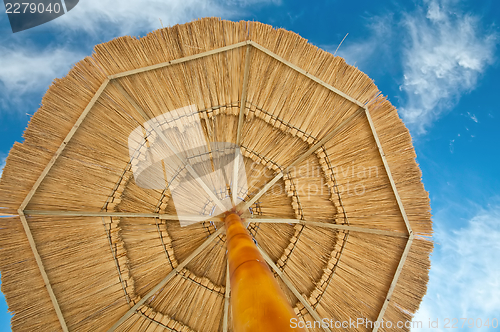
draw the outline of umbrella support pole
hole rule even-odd
[[[298,327],[298,318],[274,277],[272,273],[238,214],[232,213],[225,217],[229,269],[231,292],[231,303],[233,327],[235,332],[259,331],[264,332],[305,331]]]

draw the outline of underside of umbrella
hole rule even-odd
[[[233,331],[225,229],[221,213],[233,207],[242,213],[252,238],[302,324],[316,321],[341,322],[358,321],[354,331],[394,330],[374,321],[409,322],[425,294],[430,261],[432,226],[428,195],[423,186],[410,135],[393,106],[383,97],[371,79],[345,61],[308,43],[297,34],[256,22],[233,22],[210,18],[154,31],[142,38],[123,37],[96,46],[95,53],[76,64],[66,77],[53,82],[24,134],[25,143],[16,143],[8,156],[0,184],[0,224],[0,265],[3,291],[11,312],[13,331]],[[335,326],[315,326],[308,331],[331,331]],[[409,330],[408,324],[397,330]]]

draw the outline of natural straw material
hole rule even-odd
[[[198,114],[206,141],[236,143],[240,116],[241,147],[248,186],[236,195],[248,202],[273,178],[285,171],[284,175],[251,206],[253,221],[245,210],[251,234],[286,278],[276,278],[301,321],[313,321],[315,316],[343,322],[360,318],[375,321],[382,311],[384,319],[394,322],[410,320],[426,291],[432,230],[428,195],[423,186],[410,136],[395,109],[380,93],[371,79],[341,59],[312,45],[295,33],[256,22],[232,22],[209,18],[151,32],[143,38],[122,37],[96,46],[94,54],[77,63],[66,76],[53,82],[25,132],[23,143],[16,143],[9,154],[0,183],[0,213],[15,216],[0,218],[0,266],[3,291],[12,314],[13,331],[60,331],[64,321],[69,331],[107,331],[173,270],[173,277],[118,327],[117,331],[221,331],[223,327],[227,261],[224,232],[214,235],[212,240],[196,257],[190,255],[224,224],[207,220],[181,228],[179,221],[144,217],[36,215],[27,213],[25,225],[17,210],[153,213],[176,214],[169,182],[161,189],[144,189],[135,182],[133,168],[140,158],[130,158],[128,136],[148,120],[192,104]],[[308,221],[340,224],[399,233],[399,237],[306,225]],[[298,219],[298,223],[258,223],[258,218]],[[413,241],[401,272],[396,272],[408,240]],[[56,300],[52,302],[41,271],[46,274]],[[192,192],[192,203],[204,199],[204,192]],[[299,159],[326,136],[318,149]],[[25,230],[27,226],[34,239],[31,247]],[[186,170],[178,172],[180,181],[188,177]],[[375,133],[364,111],[365,106],[373,122]],[[37,264],[32,246],[42,259]],[[409,221],[407,226],[398,198]],[[376,144],[377,134],[383,154]],[[360,326],[357,331],[373,330]],[[95,103],[84,112],[94,97]]]

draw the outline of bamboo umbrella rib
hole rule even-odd
[[[231,192],[231,196],[233,204],[235,205],[237,204],[238,192],[238,186],[239,164],[239,149],[235,148],[235,154],[233,164],[233,174]]]
[[[255,42],[249,40],[205,52],[181,58],[158,64],[135,69],[120,73],[108,76],[108,79],[111,80],[161,68],[193,60],[238,48],[246,45],[254,47],[275,59],[309,78],[324,87],[344,98],[361,107],[364,107],[364,104],[346,94],[311,74],[301,68],[286,60]],[[249,51],[247,47],[247,55]]]
[[[78,318],[70,317],[74,308],[64,306],[64,315],[60,306],[57,297],[59,297],[59,301],[66,303],[63,299],[65,290],[62,287],[50,264],[51,259],[42,250],[43,262],[38,249],[42,249],[42,242],[39,241],[38,233],[30,229],[35,229],[35,224],[29,216],[55,216],[102,218],[103,224],[113,257],[118,271],[118,275],[129,306],[123,307],[117,314],[121,316],[108,331],[113,331],[130,323],[136,327],[139,325],[149,330],[162,329],[162,328],[174,331],[191,329],[189,326],[179,323],[185,320],[179,319],[176,322],[174,313],[174,318],[169,318],[176,325],[172,327],[170,323],[158,318],[162,315],[156,315],[162,312],[161,308],[149,308],[150,302],[157,297],[159,293],[172,286],[174,278],[182,277],[184,279],[203,287],[213,293],[209,296],[213,298],[217,297],[216,305],[212,304],[212,309],[216,308],[216,318],[211,321],[214,329],[219,329],[222,324],[222,331],[227,332],[230,327],[230,308],[231,286],[230,286],[228,267],[226,273],[225,291],[224,294],[222,284],[224,277],[223,271],[224,244],[216,243],[214,248],[220,246],[223,249],[216,255],[221,267],[215,271],[205,271],[207,278],[217,279],[217,291],[211,289],[196,279],[192,279],[182,274],[188,264],[193,264],[201,257],[200,253],[210,253],[214,239],[220,239],[224,230],[224,226],[218,227],[211,223],[212,226],[207,226],[211,222],[220,222],[220,218],[193,214],[193,215],[174,215],[175,214],[160,213],[170,211],[163,206],[167,205],[168,195],[166,195],[168,184],[160,196],[160,190],[157,195],[148,195],[138,191],[136,197],[130,200],[122,200],[123,191],[127,188],[132,166],[140,158],[131,155],[124,169],[120,166],[115,175],[114,171],[106,173],[110,182],[109,186],[99,187],[104,189],[94,193],[103,199],[98,199],[98,202],[105,202],[94,209],[88,209],[97,211],[70,211],[82,204],[67,205],[71,203],[71,200],[64,202],[66,205],[60,205],[58,208],[54,197],[57,199],[59,194],[53,194],[54,191],[45,190],[46,183],[68,153],[69,160],[74,152],[72,147],[65,149],[69,143],[76,144],[75,141],[80,140],[79,135],[74,134],[81,128],[80,133],[87,122],[96,120],[93,116],[96,111],[100,117],[100,105],[106,107],[106,101],[101,98],[110,82],[123,95],[124,102],[130,104],[130,109],[136,111],[148,123],[155,121],[154,116],[149,116],[147,108],[140,105],[140,101],[135,96],[135,87],[119,81],[120,78],[131,77],[136,74],[153,75],[155,70],[161,70],[162,68],[168,68],[168,70],[181,70],[184,64],[204,67],[204,64],[214,67],[214,73],[205,73],[205,76],[200,74],[200,82],[185,83],[187,89],[208,83],[207,92],[200,92],[200,97],[204,102],[203,105],[218,105],[203,110],[198,110],[191,114],[199,114],[204,120],[207,127],[205,134],[208,134],[210,140],[216,141],[216,137],[228,142],[235,138],[237,148],[234,150],[233,175],[225,176],[226,182],[229,183],[225,192],[229,196],[235,206],[238,200],[238,191],[232,188],[238,188],[240,167],[245,167],[240,160],[243,155],[255,161],[254,154],[260,163],[261,162],[267,175],[269,173],[274,177],[266,183],[267,179],[263,180],[254,191],[248,192],[248,189],[242,195],[246,201],[240,202],[238,209],[242,209],[247,217],[247,226],[250,223],[263,229],[271,225],[265,226],[265,224],[276,224],[269,229],[276,229],[278,248],[264,246],[268,252],[273,254],[272,258],[257,244],[259,250],[270,267],[278,274],[284,283],[303,305],[298,305],[302,310],[305,308],[315,320],[321,321],[317,308],[324,295],[323,304],[326,308],[326,303],[324,301],[332,301],[328,295],[325,295],[327,289],[336,274],[337,266],[342,267],[346,258],[347,252],[342,256],[349,236],[354,235],[356,233],[368,234],[361,237],[369,243],[373,240],[373,235],[386,236],[391,238],[380,238],[387,242],[393,241],[390,239],[403,238],[407,240],[391,280],[389,274],[386,285],[388,289],[380,289],[384,293],[387,292],[381,304],[377,296],[370,305],[373,310],[370,316],[375,316],[378,312],[377,321],[381,322],[387,312],[393,314],[394,308],[388,304],[392,301],[393,294],[398,294],[401,289],[395,290],[410,253],[414,234],[402,199],[415,196],[415,203],[404,204],[411,217],[419,214],[415,210],[421,206],[419,198],[416,192],[414,195],[408,191],[415,190],[410,184],[399,181],[395,171],[394,178],[380,140],[392,133],[384,131],[386,127],[381,128],[378,123],[385,120],[372,119],[370,112],[385,116],[384,109],[377,111],[372,107],[372,102],[379,100],[376,98],[373,100],[374,93],[378,91],[367,77],[362,75],[362,73],[347,65],[339,59],[328,58],[325,52],[316,52],[312,48],[301,48],[300,44],[289,36],[277,34],[270,40],[265,35],[266,30],[263,27],[261,32],[259,25],[242,25],[238,29],[244,29],[238,32],[238,35],[231,36],[232,33],[222,25],[219,27],[227,38],[220,42],[198,38],[203,35],[198,35],[201,25],[197,26],[198,23],[184,30],[172,30],[172,35],[165,35],[165,41],[161,40],[162,44],[157,47],[154,43],[162,38],[152,37],[152,39],[145,39],[136,45],[138,62],[123,58],[123,62],[118,61],[114,64],[108,60],[113,60],[113,55],[107,60],[106,50],[111,55],[116,54],[118,56],[124,50],[133,50],[136,42],[131,42],[129,46],[126,39],[120,40],[117,44],[109,43],[109,49],[105,45],[101,51],[96,51],[97,66],[105,71],[104,75],[92,89],[96,93],[93,96],[89,96],[89,102],[85,105],[85,102],[78,109],[83,109],[73,125],[60,144],[56,143],[52,151],[55,151],[39,176],[36,173],[34,182],[29,183],[27,189],[14,206],[16,209],[39,270],[58,319],[63,331],[68,331],[68,324],[71,328],[74,324],[70,321]],[[351,200],[348,195],[339,195],[336,174],[340,182],[339,185],[345,180],[339,173],[334,173],[334,168],[329,159],[336,150],[327,150],[328,141],[348,133],[348,124],[362,120],[364,128],[362,128],[369,136],[366,136],[367,141],[360,142],[358,148],[352,152],[362,153],[367,143],[369,147],[374,148],[373,143],[375,143],[387,175],[373,185],[384,185],[384,190],[390,190],[380,196],[384,206],[389,206],[392,209],[387,221],[387,227],[375,215],[372,219],[367,218],[368,222],[373,221],[374,223],[370,227],[369,224],[358,226],[351,226],[342,199],[344,199],[349,208],[350,204],[359,204],[360,200]],[[118,243],[111,243],[116,241],[111,239],[112,227],[104,222],[104,218],[110,218],[112,223],[120,219],[113,220],[113,218],[155,218],[156,230],[151,231],[158,231],[159,238],[172,268],[168,273],[165,272],[163,280],[152,282],[146,280],[151,276],[147,275],[141,281],[155,287],[143,296],[137,296],[132,288],[130,295],[127,293],[128,288],[124,286],[128,277],[134,283],[134,274],[128,274],[129,272],[126,268],[127,274],[124,274],[124,279],[121,274],[123,270],[121,270],[117,260],[122,254],[116,248],[127,248],[128,243],[123,242],[122,234],[116,233]],[[314,291],[309,294],[309,290],[303,292],[302,289],[311,289],[292,277],[292,274],[286,274],[282,268],[276,265],[274,255],[281,249],[281,242],[286,246],[287,237],[280,238],[279,229],[304,229],[307,227],[312,227],[320,232],[327,229],[338,230],[338,240],[340,241],[343,234],[343,242],[339,252],[339,246],[336,243],[333,253],[331,251],[332,249],[325,250],[325,254],[332,253],[332,258],[328,261],[328,272],[324,270],[321,278],[321,284],[318,283],[313,285]],[[338,199],[345,221],[341,224],[313,221],[304,216],[300,199],[291,176],[292,168],[303,165],[306,160],[316,153],[328,181],[328,186],[332,191],[327,195],[336,207],[340,217],[340,210],[336,201]],[[203,225],[210,233],[202,237],[205,241],[189,254],[190,249],[185,253],[190,255],[174,268],[178,261],[174,259],[174,265],[170,259],[169,252],[166,250],[170,243],[180,243],[189,232],[183,233],[170,237],[170,229],[167,227],[167,231],[162,231],[159,224],[171,225],[170,222],[181,220],[203,223]],[[271,147],[265,144],[271,139],[267,140],[256,137],[259,140],[242,143],[243,137],[260,136],[257,130],[249,131],[250,135],[245,135],[246,120],[255,117],[264,128],[266,124],[282,131],[284,134],[290,134],[303,140],[305,143],[298,141],[297,145],[301,147],[294,151],[294,158],[287,155],[285,150],[281,152],[276,147]],[[276,218],[253,215],[260,208],[260,204],[265,205],[262,198],[280,179],[291,180],[291,189],[284,189],[290,195],[293,193],[292,201],[298,202],[299,209],[296,208],[297,204],[292,205],[293,211],[286,204],[286,197],[277,198],[272,197],[270,202],[277,202],[283,206],[287,206],[287,210],[277,215]],[[173,159],[178,159],[188,172],[202,188],[199,194],[204,194],[205,191],[218,208],[226,210],[218,195],[221,193],[212,191],[190,164],[191,159],[185,158],[178,151],[171,141],[168,140],[159,122],[151,123],[151,130],[164,142],[174,154]],[[300,126],[304,128],[296,128],[292,123],[286,121],[295,121],[295,114],[302,112],[302,109],[310,109],[302,105],[314,105],[310,107],[312,109],[319,108],[318,115],[321,121],[321,117],[329,112],[334,111],[338,113],[329,122],[329,126],[336,126],[328,131],[317,121],[318,117],[313,120],[313,113],[308,114]],[[304,60],[319,60],[310,64],[311,71],[324,67],[333,68],[331,76],[325,75],[324,81],[303,68],[309,68],[309,65],[296,65],[300,63],[292,59],[307,54],[309,58]],[[282,91],[289,91],[289,86],[307,85],[307,89],[298,89],[297,91],[304,92],[304,101],[287,101],[288,93]],[[264,75],[269,74],[269,86],[259,87],[257,94],[252,83],[256,79],[252,73],[256,71],[261,75],[266,70]],[[149,54],[171,46],[180,46],[180,51],[166,52],[173,55],[164,54],[149,58]],[[193,302],[195,298],[186,300],[187,307],[180,311],[192,312],[188,316],[193,316]],[[189,322],[193,329],[198,329],[201,326],[199,315]],[[183,49],[184,46],[191,47],[204,52],[193,54],[196,51],[189,51],[190,56],[178,57],[186,54]],[[142,239],[134,233],[126,233],[133,240],[132,245]],[[51,207],[55,210],[37,210],[37,207],[30,209],[33,205]],[[229,128],[229,131],[219,135],[218,132],[214,132],[218,127]],[[164,103],[167,109],[173,109],[169,103],[170,95],[160,96],[169,102]],[[113,277],[113,287],[121,294],[116,277]],[[151,232],[144,239],[156,241],[156,237]],[[113,158],[112,152],[121,151],[116,148],[109,150],[110,154],[105,156],[107,158]],[[340,84],[326,82],[337,82],[338,75],[345,74]],[[391,161],[392,170],[397,170],[394,167],[400,165],[398,161]],[[184,42],[193,36],[193,45],[186,45]],[[251,30],[252,38],[260,43],[250,40],[249,32],[251,26],[257,28]],[[348,105],[349,110],[338,109],[338,105]],[[362,113],[365,114],[371,133],[369,131],[364,121]],[[125,138],[128,125],[120,129]],[[385,150],[391,150],[391,143],[384,143]],[[403,230],[399,215],[400,212],[405,224],[405,229]],[[386,134],[379,137],[374,120],[376,121],[378,130]],[[290,254],[297,245],[300,237],[297,237]],[[264,59],[264,62],[251,61],[257,57]],[[380,162],[376,153],[370,159]],[[138,250],[146,248],[146,244],[137,245]],[[343,148],[338,151],[341,155],[348,150]],[[252,213],[249,210],[254,204],[257,204],[255,211],[252,209]],[[324,96],[328,96],[326,102],[320,103]],[[219,124],[217,115],[222,114],[222,119]],[[113,189],[114,177],[119,179]],[[266,145],[266,148],[260,152],[260,145]],[[329,180],[325,170],[331,171]],[[387,178],[392,188],[387,189]],[[142,212],[115,212],[115,211],[142,211]],[[378,332],[378,326],[374,326],[373,332]],[[110,326],[114,319],[106,323],[106,326]],[[413,300],[418,300],[417,297],[407,300],[412,303]],[[401,158],[402,164],[406,159],[407,155]],[[303,196],[304,208],[308,207]],[[266,214],[263,207],[259,214]],[[87,181],[84,175],[81,176],[83,182]],[[365,97],[356,98],[352,96],[363,95]],[[392,153],[396,153],[396,147],[393,146]],[[38,247],[33,236],[34,234],[38,241]],[[160,256],[164,256],[159,249],[157,252]],[[146,262],[152,266],[157,262]],[[138,206],[143,202],[145,209]],[[335,222],[330,216],[327,221]],[[85,157],[83,152],[79,152],[83,159]],[[113,188],[110,195],[107,196],[110,188]],[[397,203],[397,208],[394,206],[394,197]],[[325,331],[330,331],[327,326],[323,328]],[[290,109],[291,113],[286,113],[284,110]],[[226,91],[227,93],[217,94],[220,91]],[[201,264],[200,271],[206,268]],[[231,57],[231,52],[237,55],[235,57]],[[92,190],[93,187],[87,186],[86,189]],[[317,102],[314,104],[308,100],[310,99]],[[274,86],[283,82],[283,86]],[[320,128],[321,130],[317,134],[315,130]],[[364,210],[355,210],[362,214]],[[214,234],[209,228],[215,228]],[[142,257],[140,263],[147,260]],[[50,281],[46,271],[50,272]],[[326,197],[323,204],[328,204]],[[410,176],[412,176],[413,169],[410,170]],[[124,259],[128,260],[128,252]],[[293,225],[300,224],[301,226],[293,227]],[[336,74],[336,69],[342,70]],[[368,157],[362,160],[368,162]],[[342,161],[334,161],[334,163],[341,163]],[[396,256],[399,254],[396,250],[394,253]],[[222,63],[223,70],[219,70]],[[133,301],[131,299],[137,297],[137,300]],[[409,307],[407,315],[412,309]],[[64,315],[66,315],[68,323],[67,324]],[[385,229],[376,229],[378,226]],[[105,259],[111,264],[108,257]],[[17,213],[12,211],[9,215]],[[399,225],[394,225],[394,222],[399,223]],[[54,293],[53,285],[57,292]],[[288,161],[280,161],[283,158]],[[290,226],[277,224],[289,224]],[[165,242],[162,240],[165,234]],[[398,191],[399,187],[402,198]],[[273,233],[268,235],[272,238]],[[315,276],[313,281],[318,280]],[[342,137],[339,138],[342,144]],[[22,201],[18,208],[19,201]],[[310,295],[310,298],[303,293]],[[122,202],[123,206],[118,206]],[[412,251],[411,255],[416,254]],[[157,61],[166,61],[159,63]],[[308,93],[314,90],[314,93]],[[177,228],[172,230],[173,233]],[[244,40],[237,43],[234,42]]]
[[[102,211],[106,210],[107,212],[108,205],[112,199],[113,199],[116,192],[120,186],[124,178],[128,171],[132,170],[132,162],[135,157],[136,159],[136,155],[139,151],[139,148],[137,148],[129,159],[129,160],[124,168],[120,177],[115,184],[115,185],[112,190],[103,206],[101,210]],[[141,143],[141,148],[144,144],[148,144],[147,143],[146,139],[145,142]]]
[[[243,124],[244,112],[246,105],[248,82],[249,73],[250,65],[250,58],[251,46],[247,45],[246,49],[245,62],[244,75],[240,105],[240,109],[238,121],[236,145],[239,146],[241,145],[241,131]],[[232,196],[233,204],[236,204],[237,200],[238,177],[239,171],[239,150],[235,148],[235,155],[233,169],[233,177],[232,181],[234,190],[231,191]]]
[[[161,289],[171,279],[200,253],[216,238],[224,231],[224,226],[223,226],[212,234],[194,251],[182,262],[174,269],[159,283],[149,292],[143,297],[120,318],[108,331],[109,332],[113,331],[132,315],[136,312],[138,308],[144,304],[147,300]]]
[[[23,211],[19,208],[18,212],[29,243],[34,255],[37,265],[39,269],[53,305],[58,318],[61,325],[62,330],[65,332],[69,331],[65,320],[56,297],[54,293],[49,279],[47,275],[45,270],[44,265],[38,252],[35,242]]]
[[[149,66],[139,68],[108,76],[109,80],[115,79],[132,75],[161,68],[193,60],[201,58],[223,52],[238,48],[250,44],[249,40],[237,43],[208,51],[176,59],[170,61],[157,64]]]
[[[128,162],[123,171],[120,177],[114,187],[112,191],[103,207],[103,211],[107,209],[107,205],[111,199],[112,199],[114,194],[119,187],[126,173],[131,170],[131,165],[133,157]],[[225,107],[236,106],[239,102],[237,101],[235,102],[230,103],[223,105],[218,105],[206,108],[198,111],[199,115],[200,113],[205,120],[206,121],[208,121],[207,112],[212,111]],[[167,188],[163,191],[166,192]],[[178,172],[177,174],[173,177],[177,176]]]
[[[228,330],[228,317],[229,309],[230,289],[230,282],[229,265],[229,261],[227,261],[226,268],[226,277],[225,298],[224,305],[223,326],[223,332],[227,332]]]
[[[244,204],[242,210],[245,211],[249,209],[254,203],[272,187],[277,181],[283,177],[283,172],[280,172],[271,180],[255,195],[247,202]]]
[[[280,179],[283,177],[285,172],[286,172],[296,165],[304,160],[316,151],[342,129],[346,125],[351,121],[358,115],[362,112],[364,108],[360,108],[343,121],[333,130],[318,142],[310,148],[302,155],[293,162],[283,171],[279,173],[270,181],[255,195],[247,202],[243,206],[242,210],[246,210],[249,208],[268,190]]]
[[[376,142],[379,152],[384,164],[384,167],[388,176],[400,210],[405,222],[409,235],[408,242],[391,285],[377,320],[379,320],[383,318],[392,294],[394,290],[411,245],[413,234],[401,200],[399,195],[388,164],[373,123],[367,107],[360,104],[361,108],[348,118],[341,123],[337,128],[326,136],[319,142],[314,145],[309,150],[290,165],[285,171],[289,169],[302,161],[321,147],[326,142],[334,136],[338,131],[361,111],[364,111],[369,122],[371,131]],[[248,202],[244,206],[244,210],[248,209],[256,201],[277,181],[283,176],[283,172],[280,172],[277,176],[270,181],[263,189]],[[381,234],[388,235],[386,231],[378,230],[370,230],[369,233]],[[401,237],[401,235],[396,232],[389,232],[393,236],[397,236]],[[375,327],[373,332],[376,332],[379,328]],[[342,226],[352,228],[349,226],[339,225],[337,226]]]
[[[97,91],[79,117],[53,156],[23,201],[19,208],[22,212],[26,207],[40,185],[43,180],[57,160],[81,124],[108,84],[110,80],[105,79]]]
[[[403,218],[409,235],[408,240],[394,276],[386,297],[383,303],[382,308],[376,320],[380,322],[383,318],[387,309],[393,292],[396,286],[412,244],[414,236],[406,213],[394,181],[388,164],[380,142],[373,122],[371,116],[367,107],[365,107],[365,113],[369,123],[371,131],[375,140],[389,180]],[[377,332],[379,326],[374,326],[373,332]]]
[[[249,41],[249,45],[250,44],[261,51],[275,59],[307,77],[322,86],[337,94],[342,97],[359,106],[363,108],[365,105],[357,100],[351,97],[315,76],[308,73],[308,72],[294,64],[286,60],[262,46],[253,41]]]
[[[180,220],[180,219],[188,221],[220,221],[220,218],[207,218],[203,216],[188,216],[168,214],[158,213],[150,213],[116,212],[104,212],[106,211],[98,212],[74,211],[60,211],[38,210],[26,210],[23,212],[27,215],[36,215],[59,216],[66,216],[89,217],[127,217],[132,218],[136,217],[141,218],[157,218],[165,220]]]
[[[241,144],[241,131],[243,124],[244,112],[246,105],[247,91],[248,85],[248,81],[250,65],[250,58],[251,48],[248,44],[246,48],[245,65],[243,83],[240,108],[237,131],[237,137],[236,144],[239,145]]]
[[[339,90],[303,70],[299,67],[284,59],[256,43],[252,41],[246,41],[231,45],[194,55],[151,66],[140,68],[109,76],[103,83],[98,91],[80,117],[72,130],[68,135],[70,140],[79,125],[102,92],[109,81],[113,80],[114,85],[122,92],[126,98],[147,121],[147,116],[143,111],[135,102],[115,80],[117,78],[123,77],[164,67],[171,65],[189,61],[211,55],[248,45],[245,63],[245,76],[242,96],[246,98],[246,85],[248,77],[250,44],[265,53],[323,86],[361,107],[365,107],[362,103],[345,94]],[[222,207],[220,202],[204,183],[200,183],[214,201],[221,207]],[[36,188],[32,189],[21,206],[23,210],[33,195]],[[36,182],[34,187],[38,187],[41,181],[51,167],[51,162],[42,174],[43,177]],[[58,156],[62,151],[67,143],[66,138],[60,148],[53,158],[57,159]],[[242,119],[241,114],[246,102],[242,99],[241,104],[239,124]],[[241,134],[239,125],[238,127],[238,138]],[[188,167],[189,171],[195,171],[190,167]],[[159,132],[160,138],[162,135]]]
[[[106,78],[85,108],[54,154],[53,156],[36,181],[18,209],[18,213],[39,269],[45,284],[63,331],[68,331],[66,323],[54,293],[47,275],[42,261],[38,251],[26,218],[23,212],[45,177],[49,172],[86,117],[110,81]]]
[[[219,208],[223,211],[227,210],[219,199],[206,184],[187,161],[181,156],[177,150],[163,133],[159,127],[153,121],[151,123],[152,128],[180,161],[185,166],[188,171],[200,185],[209,196]],[[144,111],[116,80],[114,80],[113,84],[127,100],[142,117],[147,121],[151,120]]]
[[[117,212],[95,212],[73,211],[24,210],[24,214],[29,215],[63,216],[90,217],[103,217],[154,218],[165,220],[176,221],[180,219],[190,221],[220,221],[220,218],[211,218],[207,219],[202,216],[182,216],[169,214],[155,213],[139,213]],[[293,224],[302,224],[307,226],[311,226],[335,229],[374,234],[390,236],[395,237],[408,238],[408,235],[399,232],[351,226],[347,225],[337,224],[318,222],[296,219],[258,218],[250,218],[246,221],[258,223],[273,223],[278,224],[282,223]]]
[[[349,224],[349,220],[339,191],[337,191],[337,196],[341,207],[343,212],[344,218],[346,225],[338,225],[346,230],[345,234],[342,241],[342,245],[340,250],[335,264],[324,286],[316,285],[315,290],[319,290],[320,295],[315,301],[313,308],[317,309],[316,308],[319,304],[331,282],[341,259],[348,240],[350,231],[354,231],[365,232],[365,228],[358,229],[358,227],[350,227]],[[332,171],[331,174],[331,178],[334,182],[334,186],[337,186],[337,182],[334,171],[324,145],[321,149],[325,154],[324,158],[327,165]],[[407,237],[403,234],[398,233],[396,234],[385,234],[388,236],[396,236]],[[329,227],[335,228],[338,224],[334,224],[334,226],[326,226]],[[343,228],[346,226],[350,228],[348,229]]]
[[[67,140],[71,139],[81,122],[102,92],[110,80],[113,80],[114,85],[123,93],[126,98],[147,121],[147,116],[137,104],[114,79],[160,68],[179,63],[185,62],[226,51],[246,45],[251,45],[302,74],[346,99],[361,107],[365,107],[362,103],[345,94],[339,90],[303,70],[299,67],[284,59],[256,43],[251,41],[245,41],[239,43],[202,53],[174,60],[160,64],[136,69],[118,74],[109,76],[103,83],[86,108],[77,122],[68,135]],[[35,184],[36,188],[30,192],[21,206],[24,209],[48,171],[53,165],[49,163],[39,179]],[[221,209],[223,205],[204,183],[200,180],[200,184]],[[67,143],[66,139],[53,157],[54,161],[62,151]],[[247,54],[245,66],[245,71],[247,71],[247,64],[249,61],[249,48],[247,48]],[[194,172],[192,168],[188,166],[188,170]],[[241,105],[245,104],[242,99]],[[162,135],[159,132],[160,138]],[[298,160],[296,163],[302,161]],[[315,151],[314,149],[311,153]],[[279,178],[274,181],[279,180]],[[293,165],[288,166],[292,167]]]
[[[403,254],[383,305],[377,320],[379,320],[383,318],[392,294],[397,284],[397,282],[412,243],[413,235],[409,222],[390,170],[372,120],[367,107],[361,105],[361,108],[348,118],[341,123],[334,131],[330,133],[312,147],[288,167],[285,171],[302,161],[317,150],[337,132],[361,111],[364,111],[369,122],[371,131],[375,140],[387,174],[389,179],[400,210],[405,222],[409,236],[406,248]],[[263,189],[244,205],[243,209],[246,210],[251,206],[275,183],[283,176],[283,172],[281,172],[267,184],[265,185]],[[380,234],[381,231],[377,230],[372,230],[371,234],[375,231]],[[378,327],[375,327],[373,331],[377,332]],[[393,237],[395,232],[391,232]]]
[[[120,73],[108,76],[108,79],[111,80],[136,74],[169,66],[201,58],[234,49],[247,45],[250,45],[256,48],[275,59],[309,78],[324,87],[355,104],[364,108],[364,104],[353,98],[318,78],[292,63],[286,60],[255,42],[249,40],[205,52],[181,58],[158,64],[135,69]]]
[[[290,281],[286,276],[278,267],[263,249],[257,244],[258,249],[268,264],[280,277],[287,287],[288,287],[304,306],[316,321],[321,321],[321,317],[318,314],[310,305],[307,301],[293,285]],[[323,325],[323,330],[328,332],[332,331],[327,327]]]
[[[286,168],[285,172],[303,161],[308,157],[319,149],[350,122],[358,115],[363,111],[363,108],[360,108],[347,118],[340,123],[335,129],[331,131],[324,137],[320,141],[316,143],[306,152]]]
[[[404,264],[408,256],[414,237],[413,233],[411,233],[408,239],[403,253],[392,281],[389,289],[378,316],[377,319],[378,322],[381,322],[388,307],[390,300],[398,281],[400,275],[404,266]],[[379,327],[376,323],[372,331],[377,332]]]
[[[412,230],[406,213],[402,202],[397,189],[388,164],[375,128],[372,118],[367,107],[364,107],[365,113],[370,126],[371,131],[374,138],[380,155],[384,165],[384,167],[388,177],[393,191],[403,218],[408,232],[410,234],[412,234]]]
[[[387,309],[389,301],[396,286],[403,267],[410,250],[414,235],[402,202],[398,192],[382,147],[371,116],[367,107],[363,107],[368,122],[382,160],[394,194],[407,229],[409,237],[406,246],[391,284],[381,310],[377,319],[377,321],[381,321]],[[375,326],[372,332],[377,332],[379,326]]]
[[[304,220],[294,219],[278,219],[258,218],[253,218],[248,220],[256,223],[277,223],[298,224],[317,227],[335,229],[357,232],[373,234],[395,237],[408,238],[408,235],[400,232],[383,230],[351,226],[347,225],[318,222]]]

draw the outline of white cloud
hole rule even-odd
[[[433,257],[428,291],[413,321],[423,321],[423,329],[413,329],[420,331],[449,331],[442,326],[445,318],[479,318],[484,322],[488,319],[496,318],[500,320],[498,315],[500,306],[500,266],[497,261],[500,256],[500,205],[486,210],[482,210],[468,222],[466,226],[457,230],[449,230],[449,224],[443,228],[439,215],[435,218],[437,227],[435,236],[436,248]],[[439,329],[428,328],[429,318],[433,321],[439,320]],[[459,320],[458,328],[463,324]],[[488,331],[487,327],[480,330]]]
[[[339,48],[336,55],[337,55],[345,59],[348,64],[358,67],[363,66],[363,64],[370,60],[375,48],[378,46],[375,39],[370,38],[362,42],[349,44],[347,41],[346,45],[342,44]],[[335,49],[327,48],[332,54]]]
[[[477,123],[479,122],[475,114],[471,114],[470,112],[467,112],[467,114],[471,120]]]
[[[444,113],[450,110],[462,95],[475,89],[480,76],[493,61],[498,39],[495,33],[481,33],[481,24],[480,17],[462,13],[448,1],[429,0],[425,1],[427,8],[425,13],[410,13],[406,15],[404,22],[408,35],[408,44],[404,50],[403,57],[404,79],[401,89],[408,96],[400,109],[404,122],[417,133],[424,133],[427,127]]]
[[[94,44],[107,41],[115,37],[125,35],[140,35],[161,27],[160,18],[164,26],[187,22],[200,17],[213,16],[231,18],[243,15],[252,5],[279,4],[279,0],[177,0],[165,1],[125,0],[120,2],[109,0],[88,0],[80,2],[67,14],[47,24],[57,32],[49,45],[40,47],[35,40],[30,43],[29,38],[23,38],[19,34],[1,40],[0,51],[0,110],[19,109],[24,112],[34,106],[26,96],[31,93],[42,94],[55,78],[64,76],[73,64],[88,55]],[[82,41],[78,43],[67,43],[74,40]]]
[[[398,97],[400,114],[413,134],[423,134],[432,123],[454,107],[462,95],[475,89],[481,76],[496,59],[495,54],[500,39],[497,31],[487,32],[497,28],[493,25],[489,28],[486,23],[481,21],[481,17],[470,13],[464,13],[460,10],[463,0],[421,0],[416,3],[416,9],[404,12],[402,16],[388,10],[383,16],[365,17],[367,31],[362,35],[349,35],[336,54],[345,58],[347,63],[354,65],[369,73],[390,76],[400,82],[400,89],[403,93]],[[337,45],[329,45],[324,47],[331,52],[335,51]]]
[[[387,15],[368,17],[363,20],[367,23],[368,33],[362,36],[361,40],[356,39],[360,37],[352,34],[347,36],[340,46],[336,45],[329,45],[324,47],[330,52],[334,53],[338,47],[337,55],[343,57],[347,63],[360,68],[368,67],[376,61],[374,57],[384,57],[386,61],[393,58],[391,47],[391,41],[394,35],[393,25],[395,24],[393,14],[389,13]]]
[[[85,56],[84,55],[70,49],[64,48],[52,48],[40,49],[34,46],[9,45],[11,47],[0,46],[0,64],[0,82],[3,86],[0,93],[0,97],[3,101],[1,107],[6,108],[13,107],[20,102],[23,102],[23,96],[27,93],[35,91],[46,90],[50,84],[55,78],[64,76],[69,70],[71,65]],[[9,105],[5,104],[8,99]]]
[[[135,35],[155,29],[161,28],[160,18],[165,27],[203,17],[215,16],[220,17],[234,17],[243,14],[248,6],[263,3],[280,3],[276,0],[171,0],[167,1],[153,0],[124,0],[119,2],[112,0],[88,0],[79,2],[77,6],[67,14],[54,21],[55,23],[76,31],[84,31],[101,36]]]

